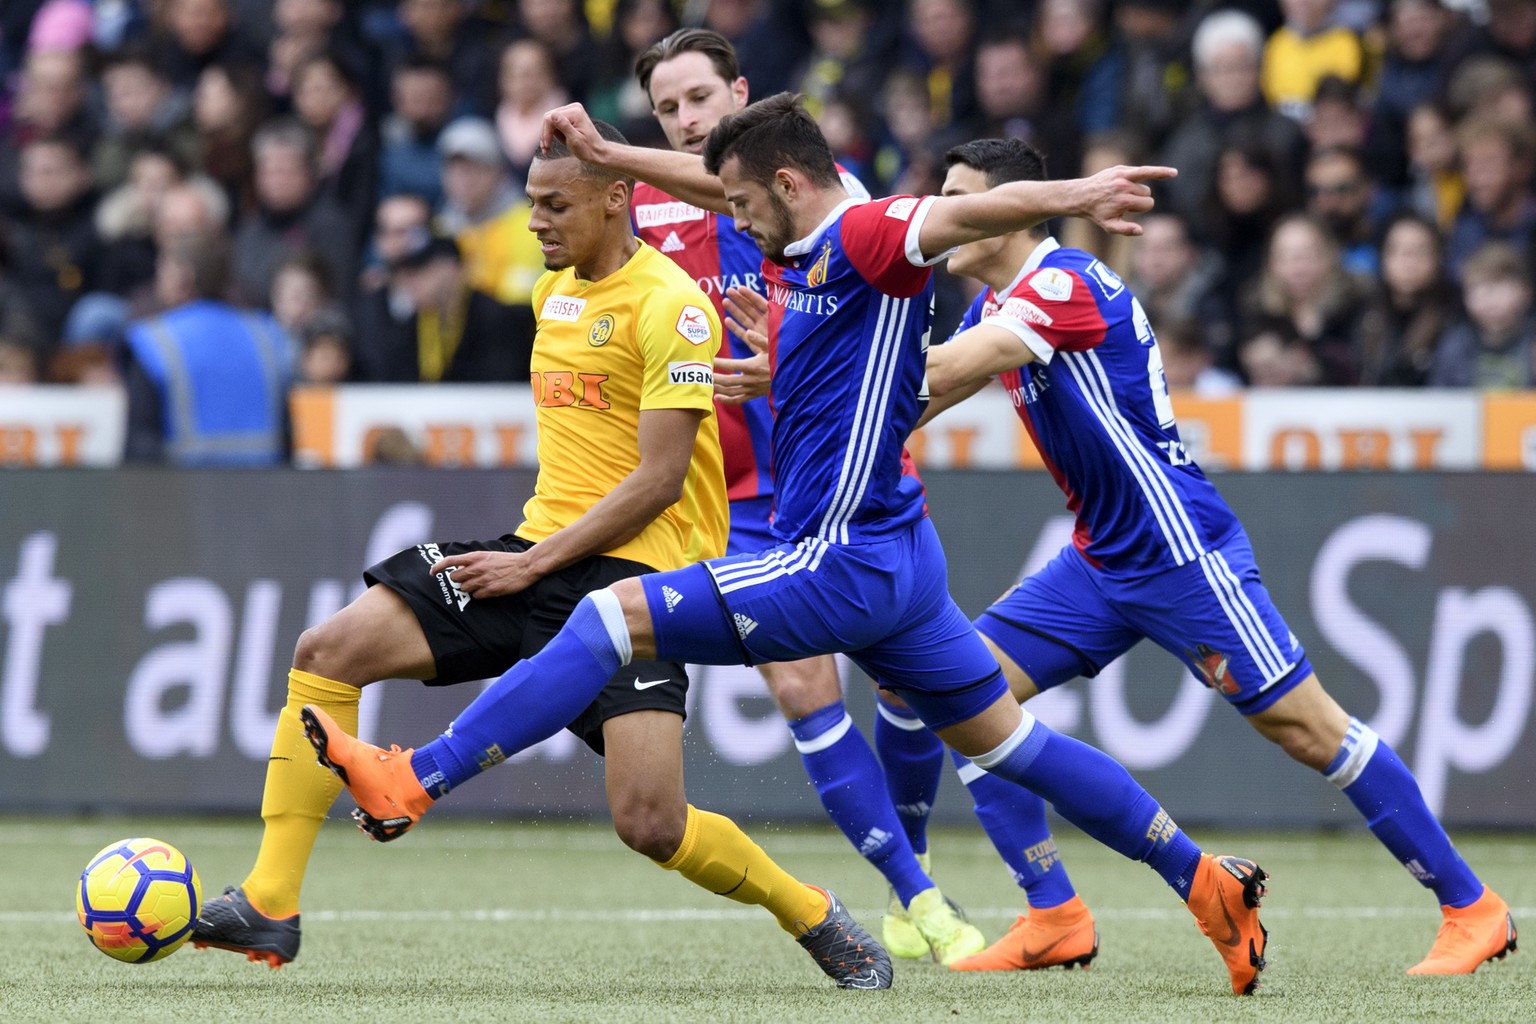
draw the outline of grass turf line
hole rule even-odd
[[[1102,952],[1091,971],[959,975],[927,962],[898,961],[895,989],[888,993],[839,993],[765,912],[711,897],[623,848],[606,825],[486,825],[444,820],[386,847],[369,843],[339,820],[327,826],[307,880],[304,948],[297,962],[275,973],[225,952],[183,950],[161,963],[139,967],[119,964],[92,950],[73,919],[71,886],[89,856],[112,839],[146,833],[180,846],[198,867],[207,895],[244,876],[259,830],[253,823],[198,819],[0,820],[0,854],[11,870],[0,895],[0,926],[11,939],[0,974],[0,1018],[8,1021],[167,1020],[307,1021],[779,1021],[824,1018],[907,1021],[1410,1021],[1509,1022],[1528,1018],[1536,1004],[1536,973],[1526,952],[1462,978],[1407,978],[1402,971],[1427,952],[1439,920],[1432,900],[1366,833],[1197,835],[1209,850],[1253,857],[1274,875],[1265,919],[1271,930],[1270,965],[1259,997],[1232,998],[1218,956],[1156,875],[1065,829],[1059,840],[1072,879],[1098,918]],[[884,883],[831,829],[753,825],[753,837],[801,879],[833,887],[878,936]],[[936,879],[991,939],[1000,936],[1024,902],[979,830],[945,830],[933,835]],[[1536,920],[1536,836],[1462,836],[1458,848],[1517,911],[1517,924]]]

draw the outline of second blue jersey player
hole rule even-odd
[[[972,196],[855,200],[843,189],[824,136],[795,98],[781,93],[724,119],[709,136],[702,166],[684,154],[652,152],[639,169],[671,194],[730,211],[764,254],[776,412],[773,436],[777,546],[619,583],[586,597],[551,644],[492,683],[440,736],[416,751],[386,750],[355,740],[314,712],[309,717],[311,740],[358,800],[360,821],[405,831],[453,788],[563,727],[619,667],[634,658],[658,657],[695,663],[748,664],[844,652],[882,685],[895,689],[950,746],[993,774],[1042,794],[1069,820],[1116,851],[1151,866],[1187,905],[1224,960],[1233,992],[1252,992],[1264,965],[1266,934],[1257,916],[1266,874],[1248,859],[1203,853],[1158,803],[1106,754],[1039,724],[1011,695],[996,661],[947,592],[944,554],[926,512],[921,486],[901,472],[901,446],[920,414],[932,284],[930,266],[955,246],[1026,229],[1053,215],[1087,214],[1111,230],[1134,231],[1124,215],[1151,207],[1146,180],[1172,171],[1118,168],[1072,182],[1020,182]],[[545,122],[584,160],[612,167],[613,154],[556,110]]]
[[[1072,543],[991,606],[975,622],[1021,700],[1080,676],[1092,676],[1143,639],[1150,639],[1186,664],[1267,738],[1338,786],[1390,852],[1438,898],[1444,921],[1431,951],[1409,974],[1465,973],[1515,948],[1515,927],[1507,904],[1475,876],[1457,853],[1401,760],[1369,726],[1346,713],[1322,688],[1300,644],[1269,599],[1244,528],[1181,443],[1154,333],[1141,306],[1117,275],[1089,253],[1061,247],[1040,229],[962,246],[950,259],[950,268],[987,284],[950,342],[929,350],[927,379],[935,394],[929,417],[997,377],[1077,518]],[[951,966],[970,970],[1028,969],[1041,949],[1086,947],[1093,930],[1091,915],[1054,862],[1027,879],[1030,913],[988,950]],[[973,195],[1010,182],[1044,180],[1044,160],[1029,145],[1015,140],[978,140],[949,151],[945,196]],[[1052,849],[1041,799],[1020,793],[1013,804],[1011,846]]]

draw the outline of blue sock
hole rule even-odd
[[[574,720],[595,698],[618,668],[630,660],[630,644],[617,599],[606,590],[583,597],[561,631],[537,654],[514,665],[460,713],[444,734],[413,752],[412,769],[427,792],[437,799],[477,774],[553,734]]]
[[[1479,899],[1484,886],[1451,844],[1446,832],[1427,806],[1415,779],[1393,750],[1367,726],[1352,717],[1343,744],[1323,774],[1343,792],[1365,818],[1369,829],[1421,884],[1433,891],[1441,904],[1461,908]]]
[[[923,854],[927,849],[926,826],[940,782],[945,746],[910,710],[890,707],[877,699],[877,714],[874,731],[874,747],[885,776],[887,790],[913,851]]]
[[[888,796],[877,759],[840,700],[789,724],[809,776],[831,818],[866,859],[888,879],[904,906],[918,893],[933,886],[918,864]]]
[[[1029,907],[1039,909],[1055,907],[1071,899],[1075,893],[1046,821],[1044,800],[1036,793],[991,774],[954,751],[952,757],[960,778],[973,798],[977,818],[1018,884],[1025,889]]]
[[[996,776],[1032,790],[1049,801],[1061,815],[1095,839],[1131,859],[1147,863],[1187,902],[1201,851],[1117,761],[1093,747],[1049,729],[1026,712],[1016,732],[994,750],[973,759],[977,765]]]

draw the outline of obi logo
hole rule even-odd
[[[713,374],[711,364],[700,361],[689,361],[685,362],[669,362],[668,369],[669,383],[673,385],[700,385],[713,386]]]
[[[806,275],[806,285],[810,288],[818,287],[826,282],[832,247],[830,240],[825,242],[817,259]]]
[[[687,305],[681,311],[676,326],[677,331],[692,344],[699,345],[709,340],[713,335],[708,317],[704,310],[694,305]]]
[[[615,328],[615,318],[610,314],[604,314],[594,323],[589,332],[589,344],[594,347],[600,347],[608,342]]]
[[[569,322],[575,322],[579,317],[586,303],[586,299],[568,296],[552,295],[545,300],[539,315],[541,319],[545,319]]]

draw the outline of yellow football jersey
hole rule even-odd
[[[704,411],[682,497],[632,540],[604,553],[666,570],[724,554],[728,525],[728,509],[713,392],[712,361],[723,331],[713,305],[685,271],[644,242],[623,268],[597,281],[578,280],[572,268],[545,274],[534,287],[533,306],[539,320],[530,365],[536,407],[538,474],[535,493],[524,508],[525,521],[515,532],[536,542],[573,522],[639,466],[638,431],[640,412],[649,409],[696,409]]]

